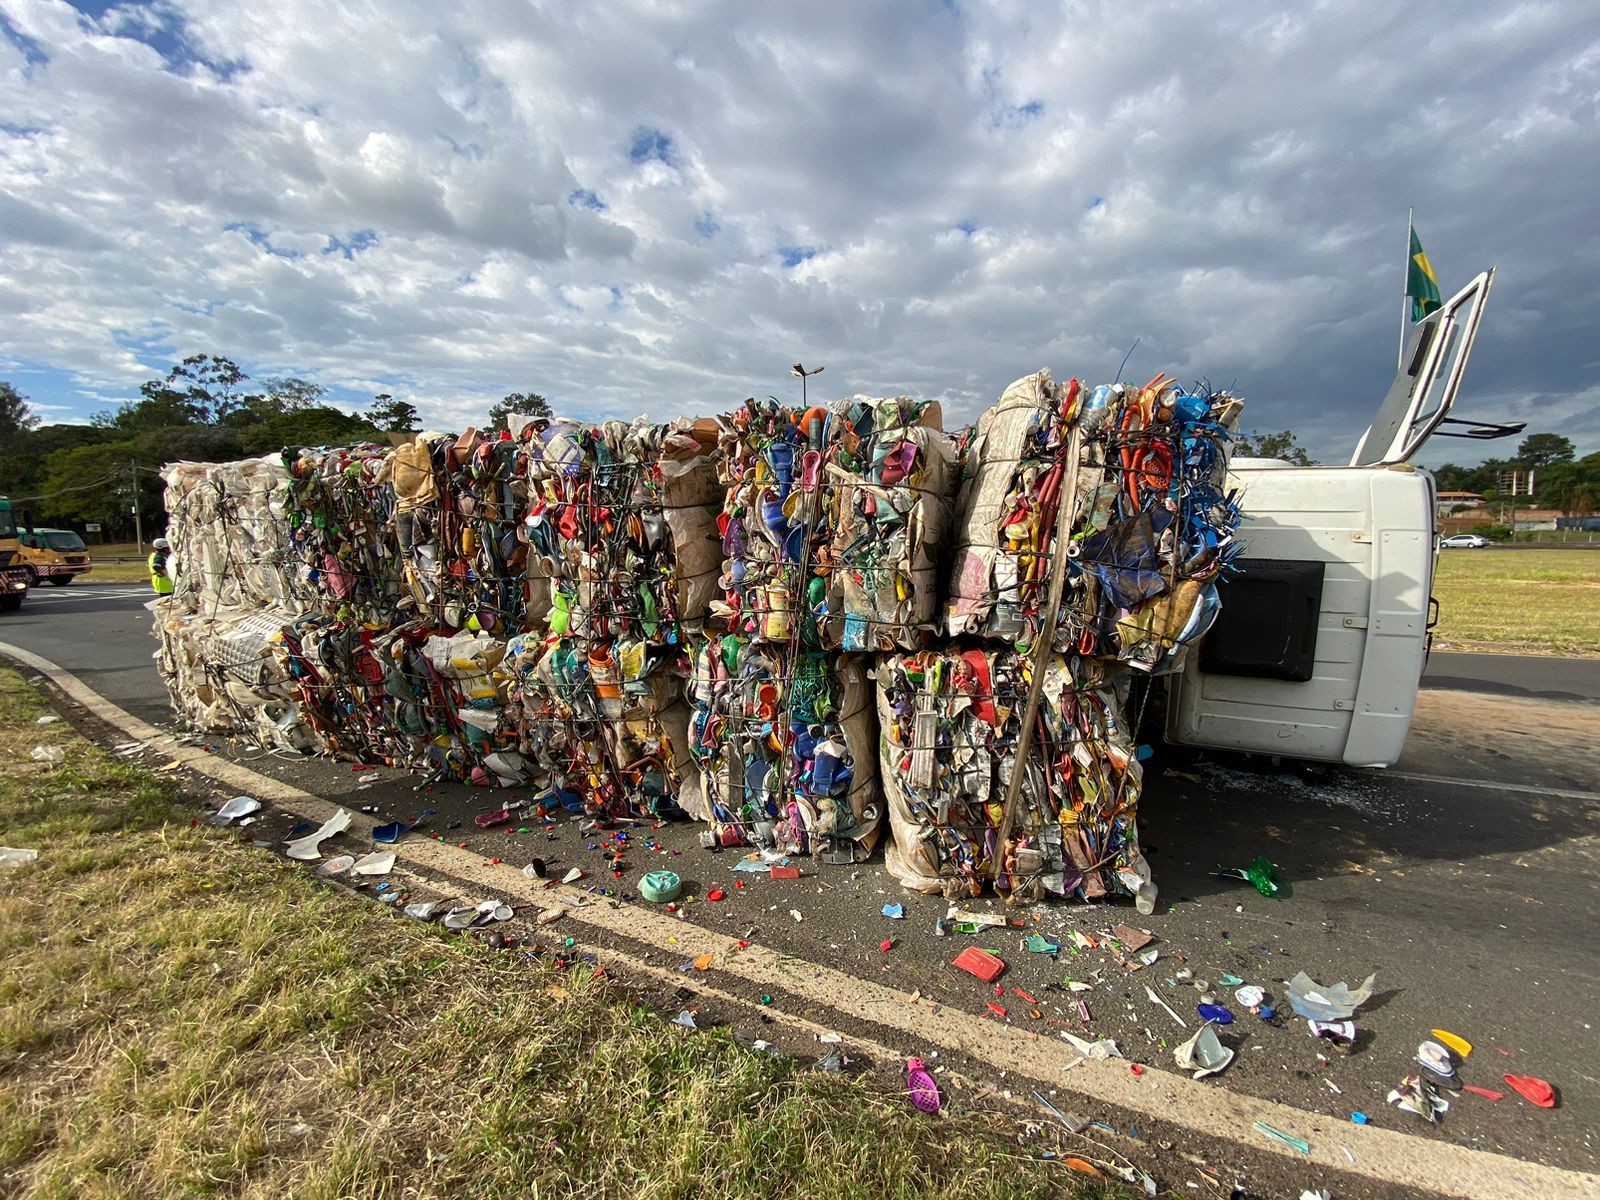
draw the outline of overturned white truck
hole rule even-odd
[[[1411,461],[1431,435],[1449,420],[1494,275],[1492,268],[1411,329],[1396,379],[1347,466],[1301,468],[1276,460],[1234,458],[1229,483],[1241,490],[1245,516],[1237,536],[1246,546],[1238,574],[1226,583],[1221,615],[1200,648],[1169,681],[1166,735],[1172,743],[1364,766],[1391,766],[1401,754],[1412,719],[1436,610],[1431,593],[1437,549],[1434,478]],[[1484,437],[1503,431],[1480,428],[1459,436]]]

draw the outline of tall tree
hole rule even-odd
[[[18,392],[10,382],[0,381],[0,437],[11,439],[38,426],[39,418],[33,413],[27,397]]]
[[[374,402],[363,415],[365,419],[380,430],[388,432],[417,432],[420,427],[420,418],[415,406],[406,401],[398,400],[388,393],[380,393],[374,397]]]
[[[529,416],[537,420],[550,420],[554,414],[549,403],[542,394],[514,392],[507,395],[490,409],[486,427],[493,429],[509,428],[508,418],[513,415]]]
[[[1564,436],[1552,433],[1536,433],[1525,437],[1518,447],[1517,460],[1527,469],[1538,470],[1559,463],[1572,461],[1575,454],[1574,442]]]
[[[324,386],[293,376],[283,377],[270,377],[263,381],[264,398],[275,411],[287,413],[303,412],[319,406],[327,391]]]
[[[1314,466],[1319,465],[1298,442],[1292,431],[1286,430],[1274,433],[1253,433],[1236,437],[1234,451],[1235,456],[1257,458],[1280,459],[1299,466]]]

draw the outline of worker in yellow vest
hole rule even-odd
[[[164,538],[156,538],[152,543],[153,551],[148,560],[151,587],[157,595],[171,595],[174,590],[174,584],[168,572],[169,542]]]

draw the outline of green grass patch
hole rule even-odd
[[[1522,550],[1442,550],[1433,592],[1442,607],[1437,638],[1454,648],[1505,652],[1600,655],[1600,551]]]
[[[304,868],[192,820],[173,786],[86,743],[64,722],[38,727],[46,703],[12,671],[0,671],[0,844],[38,849],[39,861],[4,875],[0,912],[0,1194],[36,1197],[300,1196],[305,1198],[491,1196],[675,1198],[775,1196],[880,1197],[1036,1197],[1111,1193],[1016,1144],[1016,1120],[971,1108],[938,1120],[921,1117],[886,1079],[840,1077],[737,1047],[727,1035],[676,1029],[582,966],[564,971],[400,918],[315,880]],[[55,770],[28,758],[37,743],[62,746],[67,760]]]

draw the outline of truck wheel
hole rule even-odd
[[[24,594],[12,594],[6,596],[0,597],[0,611],[9,612],[19,610],[22,606]]]
[[[61,575],[49,577],[49,582],[54,586],[65,586],[71,583],[74,577],[69,575],[62,576]]]

